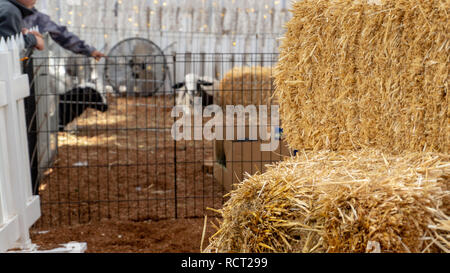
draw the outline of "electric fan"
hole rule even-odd
[[[106,59],[105,70],[105,79],[112,87],[115,92],[120,95],[149,96],[153,94],[164,87],[166,72],[166,60],[162,50],[155,44],[149,40],[142,38],[130,38],[122,41],[115,45],[110,51]]]

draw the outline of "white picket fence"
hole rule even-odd
[[[4,252],[10,249],[30,250],[34,247],[30,239],[29,229],[41,216],[39,196],[32,196],[30,168],[28,154],[28,147],[24,104],[24,100],[29,94],[29,83],[27,75],[22,74],[20,60],[20,51],[23,47],[24,43],[22,35],[6,39],[0,38],[0,164],[0,252]]]

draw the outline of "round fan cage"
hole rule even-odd
[[[163,51],[155,44],[148,39],[140,38],[131,38],[122,41],[115,45],[110,51],[106,59],[105,72],[105,78],[116,93],[121,95],[148,96],[157,92],[164,87],[166,76],[166,60]]]

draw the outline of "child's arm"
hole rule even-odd
[[[91,57],[96,50],[95,48],[88,45],[76,35],[68,30],[67,27],[56,24],[49,16],[38,11],[35,19],[41,29],[41,31],[49,33],[52,39],[62,47],[76,54],[81,54],[86,56]]]
[[[42,34],[36,31],[28,31],[27,29],[23,29],[23,31],[22,31],[24,35],[29,35],[34,36],[35,40],[36,38],[36,43],[35,48],[39,50],[44,50],[45,48],[45,43]]]
[[[10,12],[7,10],[0,10],[0,36],[5,38],[13,36],[21,32],[22,31],[21,26],[22,19],[19,13],[14,12]],[[24,35],[25,45],[26,48],[35,48],[38,43],[37,37],[31,33]]]

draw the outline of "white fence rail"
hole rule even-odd
[[[22,74],[19,53],[23,45],[23,40],[20,36],[5,41],[1,37],[0,44],[0,160],[0,253],[12,248],[29,249],[33,247],[30,240],[29,229],[40,217],[40,206],[39,197],[32,195],[31,187],[30,166],[29,162],[24,102],[25,97],[29,96],[29,84],[28,77]]]

